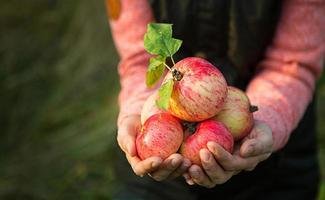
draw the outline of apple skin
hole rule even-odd
[[[183,130],[180,122],[178,119],[167,113],[158,113],[148,118],[142,127],[136,138],[136,147],[138,155],[142,160],[154,156],[158,156],[165,159],[172,154],[177,152],[183,140]]]
[[[197,122],[205,120],[214,116],[221,110],[227,95],[227,84],[225,79],[221,72],[209,62],[203,59],[194,57],[189,57],[180,61],[173,66],[183,75],[180,81],[175,81],[173,91],[169,103],[168,112],[182,120],[192,122]],[[172,79],[173,77],[171,71],[165,77],[164,81]]]
[[[227,151],[231,153],[233,152],[234,141],[232,136],[228,129],[220,122],[213,120],[206,120],[200,123],[199,123],[194,133],[186,138],[184,140],[181,147],[180,152],[184,157],[189,159],[193,163],[197,165],[201,166],[200,154],[199,153],[201,149],[206,148],[207,142],[213,141],[217,143],[223,147]]]
[[[148,97],[144,104],[142,108],[141,115],[141,124],[143,125],[148,118],[155,114],[161,113],[165,113],[168,111],[163,110],[158,108],[156,104],[156,100],[159,98],[158,91],[157,91],[153,93],[153,94]]]
[[[232,86],[228,86],[228,92],[227,97],[223,106],[222,110],[214,117],[212,119],[222,122],[229,130],[233,136],[235,141],[237,141],[243,138],[248,135],[251,131],[254,125],[253,113],[249,110],[251,105],[249,99],[245,93],[241,90]]]

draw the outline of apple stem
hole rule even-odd
[[[174,68],[173,69],[169,67],[165,62],[164,65],[172,74],[174,80],[176,81],[180,81],[182,79],[183,75],[182,76],[181,72]],[[173,58],[172,61],[174,64],[175,65]]]
[[[249,110],[252,114],[253,113],[257,111],[258,111],[258,106],[252,105],[250,105]]]
[[[172,56],[170,57],[173,64],[174,66],[175,64],[173,57]]]
[[[172,69],[165,63],[164,62],[165,67],[171,72],[172,72]]]

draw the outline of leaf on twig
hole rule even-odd
[[[164,65],[166,58],[167,57],[158,56],[157,57],[153,57],[150,59],[150,63],[146,74],[146,83],[147,87],[151,88],[152,87],[159,81],[164,72],[165,67]]]
[[[179,49],[182,43],[182,41],[178,39],[172,38],[172,24],[154,23],[150,23],[147,27],[147,31],[145,35],[144,36],[144,46],[147,51],[151,54],[155,55],[159,55],[165,57],[172,57]]]
[[[169,100],[171,96],[173,91],[174,81],[171,79],[170,79],[161,86],[158,92],[159,96],[159,98],[156,102],[157,106],[162,109],[167,110],[169,105]]]

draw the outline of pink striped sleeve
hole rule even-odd
[[[286,0],[284,4],[282,13],[272,45],[268,49],[266,53],[265,58],[258,66],[259,71],[255,78],[251,81],[247,89],[247,92],[253,104],[258,105],[260,110],[254,114],[255,118],[265,122],[272,128],[274,141],[274,151],[282,148],[287,142],[291,133],[296,127],[303,115],[312,98],[315,87],[315,81],[321,74],[324,62],[325,42],[325,4],[323,0],[308,1]]]
[[[121,0],[121,12],[118,20],[110,20],[111,29],[116,47],[120,56],[120,62],[118,68],[120,77],[121,89],[119,96],[120,113],[118,119],[118,126],[123,119],[129,115],[136,114],[140,114],[143,104],[146,99],[153,91],[146,88],[145,81],[145,76],[150,56],[145,50],[143,44],[143,37],[146,31],[147,25],[149,22],[153,21],[153,17],[152,12],[147,0]]]

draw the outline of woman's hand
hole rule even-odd
[[[161,181],[168,178],[174,178],[179,176],[183,174],[188,168],[191,164],[189,160],[184,158],[179,154],[173,154],[164,160],[159,157],[151,157],[144,160],[141,160],[137,155],[135,142],[137,133],[141,128],[140,115],[133,115],[124,119],[119,127],[118,131],[117,140],[120,147],[125,153],[126,157],[132,168],[135,174],[142,177],[148,173],[154,180]]]
[[[211,188],[218,184],[222,184],[229,180],[232,176],[238,174],[241,170],[251,171],[261,162],[268,158],[271,155],[273,143],[272,131],[267,125],[257,121],[255,121],[255,125],[251,133],[242,140],[241,144],[235,144],[235,148],[233,154],[231,154],[222,148],[221,146],[214,142],[209,142],[207,145],[207,149],[202,149],[200,152],[200,156],[202,168],[197,165],[192,165],[184,176],[188,184],[198,184],[206,187]]]

